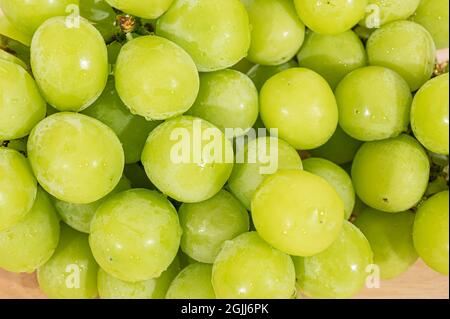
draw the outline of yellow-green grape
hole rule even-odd
[[[45,117],[46,111],[46,103],[42,98],[33,79],[27,71],[19,65],[12,62],[0,59],[0,140],[17,139],[28,135],[34,126]]]
[[[359,24],[363,26],[372,29],[377,28],[390,22],[400,20],[404,20],[413,15],[422,0],[368,0],[368,4],[365,17]]]
[[[255,64],[251,62],[245,58],[244,58],[230,68],[245,74],[252,68]]]
[[[415,136],[427,149],[435,153],[449,155],[449,74],[447,73],[427,82],[417,93],[414,98],[411,110],[411,126]]]
[[[29,46],[31,42],[31,35],[28,34],[21,31],[17,29],[15,25],[12,24],[4,14],[1,8],[1,2],[0,5],[0,35],[1,35],[19,42],[21,44],[27,46]],[[3,38],[5,38],[0,36],[0,41],[4,42],[3,41]]]
[[[222,245],[226,240],[230,240],[243,233],[249,231],[249,218],[248,213],[244,206],[232,195],[223,189],[216,195],[210,199],[199,203],[187,204],[182,204],[179,210],[179,216],[181,225],[183,229],[183,234],[181,240],[181,247],[182,251],[192,258],[200,262],[212,264],[219,252]]]
[[[410,211],[393,214],[383,212],[368,208],[358,215],[355,224],[364,234],[369,242],[374,254],[374,264],[380,268],[380,275],[382,279],[391,279],[396,277],[408,270],[410,266],[414,264],[418,258],[417,252],[415,250],[413,242],[413,227],[415,214]]]
[[[117,94],[114,84],[114,78],[111,77],[104,91],[97,101],[83,112],[83,114],[90,116],[99,120],[115,131],[122,144],[125,156],[125,162],[128,164],[140,161],[142,150],[149,133],[161,123],[158,121],[148,121],[143,117],[131,114],[129,110],[124,104]]]
[[[379,210],[392,213],[405,211],[411,208],[419,202],[424,194],[428,184],[430,169],[430,163],[427,154],[420,144],[413,138],[407,135],[400,135],[399,137],[380,141],[368,142],[362,145],[358,151],[353,162],[352,169],[352,178],[356,193],[365,204]]]
[[[294,148],[284,141],[275,137],[259,137],[248,142],[243,149],[239,150],[236,155],[235,165],[231,176],[228,182],[228,188],[240,201],[250,211],[252,197],[262,182],[270,175],[281,169],[302,169],[302,162],[299,154]]]
[[[73,203],[82,204],[90,203],[100,199],[113,190],[121,178],[124,165],[124,154],[119,140],[113,131],[103,123],[85,115],[74,113],[62,112],[51,115],[39,123],[30,134],[27,147],[29,159],[37,180],[47,192],[60,200]]]
[[[200,79],[200,90],[194,105],[188,110],[187,114],[201,118],[210,122],[225,132],[229,129],[233,129],[231,137],[243,135],[251,128],[256,121],[259,111],[258,96],[258,92],[254,84],[246,75],[234,70],[223,70],[214,72],[201,74]]]
[[[64,224],[61,228],[61,234],[58,246],[52,257],[42,266],[37,270],[37,278],[40,288],[47,297],[55,299],[91,299],[97,297],[97,279],[98,265],[93,257],[90,249],[87,235],[76,231]]]
[[[11,62],[20,66],[25,69],[27,68],[27,65],[19,58],[12,54],[11,54],[0,48],[0,60]]]
[[[43,190],[39,188],[37,192],[36,199],[32,207],[23,219],[14,225],[4,230],[0,231],[0,267],[8,271],[20,273],[21,272],[31,273],[46,262],[53,254],[58,244],[60,232],[59,220],[57,214],[50,201],[47,194]]]
[[[333,92],[327,82],[319,75],[313,71],[303,68],[293,68],[281,72],[269,79],[264,85],[260,93],[260,114],[264,123],[267,128],[277,128],[279,137],[293,146],[294,148],[304,150],[316,148],[326,143],[332,136],[337,126],[338,120],[338,110]]]
[[[393,71],[387,68],[374,66],[370,66],[355,70],[346,76],[339,84],[335,92],[337,102],[339,110],[339,123],[341,127],[347,134],[356,139],[363,141],[368,141],[381,140],[397,136],[408,129],[412,97],[408,84],[402,77]]]
[[[193,203],[206,200],[217,194],[224,186],[231,174],[233,167],[233,148],[231,143],[219,129],[208,122],[198,118],[187,116],[183,116],[165,122],[150,133],[142,154],[142,162],[146,172],[152,183],[165,194],[178,201],[186,203]]]
[[[426,263],[429,267],[445,275],[449,275],[449,191],[444,191],[435,195],[420,205],[416,215],[413,231],[414,245],[419,255]]]
[[[73,21],[68,20],[64,17],[56,17],[48,20],[40,26],[34,35],[31,45],[31,63],[33,74],[46,101],[60,111],[81,111],[90,105],[100,96],[107,82],[108,72],[107,49],[101,34],[85,18],[80,18]]]
[[[94,256],[101,268],[111,275],[121,280],[129,282],[143,281],[160,277],[163,271],[167,269],[177,255],[182,231],[179,222],[177,212],[171,203],[162,195],[154,191],[143,189],[131,189],[111,196],[98,208],[91,223],[89,241]]]
[[[142,18],[149,19],[157,19],[166,12],[173,2],[173,0],[106,0],[111,6],[125,12]]]
[[[188,0],[174,0],[173,4],[166,13],[157,21],[156,34],[173,41],[186,50],[194,60],[199,71],[204,72],[213,71],[227,68],[234,65],[247,55],[251,40],[249,20],[245,7],[239,0],[198,0],[194,1]]]
[[[294,2],[298,15],[308,28],[320,34],[338,34],[349,30],[359,22],[364,17],[366,8],[368,1],[366,0],[318,0],[314,1],[308,0],[294,0]]]
[[[30,168],[29,164],[23,155],[12,149],[0,147],[0,231],[5,230],[23,219],[32,207],[36,197],[37,187],[37,183]]]
[[[251,28],[251,45],[248,54],[247,59],[255,63],[265,65],[277,65],[285,63],[293,58],[303,44],[305,31],[305,27],[298,17],[294,6],[292,0],[242,0],[247,10],[249,16]]]
[[[190,265],[183,269],[171,283],[166,295],[166,299],[215,299],[215,293],[211,282],[212,278],[212,265],[198,263]]]
[[[344,76],[354,70],[366,65],[367,61],[366,53],[363,44],[356,34],[349,29],[348,31],[334,35],[324,35],[308,31],[305,42],[297,56],[299,62],[299,66],[311,69],[324,77],[333,89],[334,89]]]
[[[299,66],[295,60],[291,60],[287,62],[280,65],[275,66],[255,65],[249,70],[248,69],[247,74],[255,84],[256,88],[260,91],[265,82],[273,76],[278,73],[287,69]]]
[[[302,170],[281,170],[264,181],[258,189],[253,198],[251,206],[253,221],[257,231],[262,238],[274,247],[286,253],[296,256],[311,256],[319,253],[328,248],[339,235],[344,218],[344,203],[333,187],[323,178]]]
[[[370,245],[368,241],[360,230],[349,222],[345,221],[342,230],[334,243],[326,250],[314,256],[306,257],[294,257],[298,283],[300,287],[300,291],[308,297],[319,298],[348,298],[353,296],[359,292],[364,286],[366,279],[370,274],[369,266],[373,264],[373,254]]]
[[[143,36],[130,41],[123,46],[118,57],[115,72],[115,81],[118,94],[133,114],[141,115],[148,120],[162,120],[179,115],[187,111],[195,101],[199,88],[199,77],[194,63],[188,54],[177,45],[166,39],[155,36]]]
[[[257,232],[249,232],[241,235],[230,241],[225,242],[223,247],[214,263],[212,273],[212,283],[217,299],[282,299],[293,298],[296,292],[295,283],[295,270],[293,262],[290,256],[273,248],[260,238]]]
[[[420,4],[412,18],[412,20],[420,24],[428,30],[432,36],[436,45],[437,49],[444,49],[449,47],[449,0],[421,0]]]
[[[419,24],[409,21],[397,21],[388,24],[375,31],[368,40],[366,48],[370,65],[375,65],[389,68],[401,75],[409,84],[411,91],[419,89],[431,76],[434,71],[436,50],[432,37],[426,29]]]
[[[115,27],[116,19],[116,14],[112,7],[104,0],[79,0],[80,4],[80,15],[85,18],[89,20],[100,32],[107,43],[111,42],[115,35],[116,31]]]

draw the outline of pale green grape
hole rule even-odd
[[[109,4],[104,0],[79,0],[80,4],[80,15],[85,18],[92,22],[93,24],[99,31],[107,42],[110,42],[114,36],[116,31],[115,26],[116,18],[116,14]]]
[[[150,133],[142,154],[142,162],[148,176],[153,184],[165,194],[178,201],[188,203],[200,202],[209,199],[219,192],[228,180],[233,168],[233,149],[231,143],[218,128],[208,122],[195,117],[183,116],[165,122]]]
[[[264,181],[258,189],[253,198],[251,206],[253,221],[257,231],[262,238],[274,247],[288,254],[298,256],[311,256],[319,253],[328,248],[339,235],[344,218],[344,204],[335,189],[323,178],[301,170],[281,170]]]
[[[159,277],[169,266],[177,255],[182,230],[180,226],[176,210],[164,196],[156,192],[143,189],[132,189],[109,197],[97,210],[91,223],[91,228],[89,240],[93,255],[103,270],[109,274],[121,280],[129,282],[143,281]]]
[[[19,58],[12,54],[11,54],[0,48],[0,60],[3,60],[11,62],[20,66],[25,69],[27,68],[27,65]]]
[[[194,63],[188,54],[176,44],[163,38],[155,36],[143,36],[128,42],[122,48],[118,57],[115,72],[116,89],[120,97],[133,114],[141,115],[148,120],[161,120],[179,115],[187,111],[195,101],[199,88],[199,77]]]
[[[366,65],[367,59],[365,49],[361,41],[353,31],[348,31],[334,35],[324,35],[312,32],[307,32],[306,40],[297,56],[299,62],[299,66],[308,68],[318,73],[325,78],[332,88],[334,89],[344,76],[354,70]]]
[[[97,276],[98,266],[93,257],[90,249],[87,235],[76,231],[67,226],[63,225],[61,228],[61,235],[58,246],[52,257],[42,266],[37,270],[37,277],[40,288],[47,297],[55,299],[91,299],[97,297]]]
[[[251,62],[245,58],[244,58],[230,68],[245,74],[246,73],[252,68],[255,64]]]
[[[39,123],[31,132],[28,142],[28,154],[31,165],[39,183],[52,195],[60,200],[80,204],[91,203],[103,197],[115,188],[121,177],[124,165],[124,156],[120,141],[111,129],[99,121],[85,115],[75,113],[63,112],[51,115]]]
[[[396,73],[387,68],[374,66],[370,66],[355,70],[346,76],[339,84],[335,92],[337,102],[339,110],[339,123],[341,127],[347,134],[356,139],[363,141],[367,141],[380,140],[395,137],[407,130],[410,116],[410,108],[412,100],[412,96],[407,82]]]
[[[380,275],[382,279],[392,279],[404,273],[412,265],[416,262],[418,256],[413,243],[413,227],[415,215],[410,211],[393,214],[383,212],[368,208],[358,215],[355,224],[364,234],[368,240],[374,253],[374,264],[380,267]]]
[[[428,30],[432,36],[436,45],[437,49],[444,49],[449,47],[449,0],[421,0],[418,8],[412,18],[412,20],[420,24]]]
[[[248,70],[247,74],[251,79],[254,83],[258,90],[258,92],[262,88],[266,81],[276,74],[287,69],[297,67],[298,65],[294,59],[283,64],[275,66],[255,65],[249,70]]]
[[[345,221],[341,232],[335,242],[326,250],[314,256],[308,257],[294,257],[297,277],[301,292],[310,297],[319,298],[348,298],[353,296],[359,292],[364,286],[367,276],[369,276],[368,268],[373,262],[373,254],[370,245],[368,241],[360,230],[349,222]]]
[[[364,203],[376,209],[390,213],[401,212],[410,209],[420,201],[427,187],[429,178],[430,166],[427,154],[420,144],[413,138],[407,135],[400,135],[399,137],[380,141],[369,142],[362,145],[355,157],[352,167],[352,178],[356,193]]]
[[[237,136],[245,134],[254,124],[258,116],[259,111],[258,96],[258,92],[253,83],[247,76],[237,71],[231,70],[223,70],[209,73],[203,73],[200,77],[200,91],[194,104],[187,114],[204,119],[215,125],[226,133],[226,129],[232,129],[235,131],[229,137]]]
[[[244,206],[227,191],[223,190],[210,199],[199,203],[189,204],[182,204],[179,210],[180,223],[183,229],[183,234],[181,240],[181,247],[182,251],[192,258],[200,262],[212,264],[219,252],[222,245],[226,240],[230,240],[243,233],[249,231],[249,218],[248,213]]]
[[[310,70],[303,68],[293,68],[281,72],[269,79],[264,85],[260,94],[260,114],[264,123],[267,128],[278,128],[278,136],[290,144],[295,148],[304,150],[316,148],[326,143],[332,136],[337,126],[338,120],[338,111],[334,95],[327,82],[318,74]]]
[[[129,14],[148,19],[155,19],[161,16],[170,6],[173,2],[173,0],[106,0],[111,6],[125,12]]]
[[[420,205],[416,215],[413,231],[414,245],[421,258],[433,269],[445,275],[449,275],[449,191],[444,191],[435,195]]]
[[[12,25],[10,21],[8,19],[4,14],[1,8],[1,2],[0,5],[0,35],[2,35],[8,38],[15,40],[24,45],[29,46],[31,42],[31,35],[28,34],[21,31],[17,29],[15,25]],[[3,43],[4,38],[0,36],[0,41],[2,41]]]
[[[203,72],[219,70],[232,66],[245,57],[250,46],[250,30],[249,19],[244,5],[238,0],[194,0],[175,0],[173,4],[163,17],[157,21],[156,34],[164,37],[175,42],[187,51],[196,63],[198,69]]]
[[[257,232],[249,232],[241,235],[230,241],[225,242],[223,247],[214,263],[212,273],[212,282],[217,299],[283,299],[295,297],[295,270],[294,265],[290,256],[273,248],[261,239]]]
[[[422,0],[368,0],[368,5],[365,18],[359,23],[365,27],[372,28],[377,28],[390,22],[398,20],[404,20],[413,15]]]
[[[411,111],[411,126],[415,136],[427,149],[433,152],[446,155],[449,155],[449,74],[447,73],[427,82],[417,93],[414,98]]]
[[[211,282],[212,278],[212,265],[198,263],[190,265],[183,269],[171,283],[166,295],[166,299],[215,299],[215,293]]]
[[[46,262],[53,254],[58,244],[60,229],[59,222],[57,214],[50,201],[47,194],[43,190],[39,188],[37,192],[36,199],[31,209],[22,220],[5,230],[0,231],[0,268],[13,272],[26,272],[31,273]]]
[[[434,69],[436,49],[432,38],[428,31],[420,25],[416,23],[408,21],[397,21],[388,24],[375,31],[370,37],[366,46],[369,60],[369,64],[386,67],[395,71],[403,77],[409,84],[411,91],[414,91],[421,87],[431,76]]]

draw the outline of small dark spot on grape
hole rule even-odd
[[[113,260],[113,259],[114,258],[110,257],[108,258],[111,263]]]
[[[389,203],[389,202],[388,198],[383,198],[383,200],[385,203]]]

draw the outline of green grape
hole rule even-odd
[[[262,238],[274,247],[288,254],[298,256],[311,256],[321,252],[330,246],[339,234],[344,218],[344,203],[333,187],[323,178],[302,170],[281,170],[264,181],[258,189],[253,198],[251,206],[253,221],[257,231]]]
[[[243,149],[239,150],[236,155],[235,165],[231,176],[228,182],[228,188],[240,201],[250,211],[252,197],[260,185],[270,174],[274,173],[280,169],[302,169],[302,161],[297,151],[287,143],[282,140],[275,137],[259,137],[248,142]]]
[[[25,69],[27,69],[27,65],[19,58],[14,55],[9,53],[1,48],[1,45],[0,47],[0,60],[11,62],[20,66]]]
[[[164,16],[157,21],[156,34],[173,41],[186,50],[194,60],[199,71],[203,72],[214,71],[227,68],[234,65],[247,55],[251,40],[249,20],[245,7],[239,0],[198,0],[194,1],[188,0],[176,0]]]
[[[147,138],[149,134],[161,122],[157,121],[148,121],[144,118],[130,113],[130,112],[119,97],[114,86],[114,78],[111,77],[107,84],[105,89],[102,94],[96,102],[81,113],[97,119],[113,129],[119,138],[122,144],[125,156],[125,162],[128,164],[140,161],[141,154]]]
[[[348,163],[352,161],[354,157],[362,142],[352,138],[348,135],[338,126],[335,132],[328,142],[320,147],[310,151],[310,154],[315,157],[319,157],[327,159],[339,165]]]
[[[359,22],[364,17],[366,8],[368,1],[366,0],[318,0],[314,1],[308,0],[294,0],[298,15],[305,24],[309,28],[315,32],[322,34],[338,34],[349,30]]]
[[[113,38],[115,34],[116,30],[115,31],[116,14],[109,4],[104,0],[79,0],[80,4],[80,15],[85,18],[92,22],[102,35],[106,42],[110,42]]]
[[[263,121],[267,128],[278,128],[278,136],[293,146],[294,148],[304,150],[316,148],[326,143],[332,136],[337,126],[338,120],[338,111],[334,95],[327,82],[318,74],[310,70],[303,68],[293,68],[281,72],[269,79],[264,85],[260,93],[260,114]]]
[[[153,184],[165,194],[178,201],[186,203],[193,203],[206,200],[217,194],[225,184],[233,170],[233,149],[231,143],[218,128],[206,121],[191,116],[183,116],[165,122],[150,133],[142,154],[142,162],[148,176]]]
[[[60,200],[80,204],[91,203],[103,197],[113,190],[121,178],[124,165],[124,157],[122,148],[119,140],[111,129],[99,121],[85,115],[74,113],[62,112],[51,115],[39,123],[30,134],[28,142],[28,154],[32,168],[38,181],[46,191]]]
[[[31,48],[31,66],[36,80],[46,101],[60,111],[81,111],[90,105],[100,96],[107,82],[108,71],[107,50],[101,34],[84,18],[79,18],[79,27],[74,26],[76,22],[72,21],[73,26],[63,17],[56,17],[48,20],[40,26],[33,37]]]
[[[353,296],[359,292],[364,286],[367,276],[369,275],[368,268],[373,262],[373,254],[370,245],[368,241],[360,230],[349,222],[345,221],[342,230],[334,243],[326,250],[314,256],[306,257],[294,257],[294,262],[296,269],[297,278],[301,292],[310,297],[319,298],[348,298]]]
[[[414,91],[421,87],[431,76],[434,70],[436,50],[432,37],[427,30],[420,25],[409,21],[397,21],[388,24],[375,31],[370,37],[366,45],[369,62],[368,64],[386,67],[391,69],[401,75],[409,84],[411,91]]]
[[[259,92],[266,81],[276,74],[280,72],[288,69],[293,68],[298,66],[297,62],[294,59],[283,64],[275,66],[255,65],[249,70],[248,70],[247,74],[254,83]]]
[[[418,8],[412,18],[413,21],[420,24],[428,30],[432,36],[436,45],[437,49],[444,49],[449,47],[449,0],[421,0]]]
[[[362,145],[355,157],[352,167],[352,178],[356,193],[365,204],[379,210],[392,213],[405,211],[411,208],[419,202],[423,195],[427,187],[429,178],[430,166],[427,154],[420,144],[413,138],[407,135],[400,135],[399,137],[380,141],[369,142]]]
[[[255,63],[265,65],[277,65],[285,63],[293,58],[303,44],[305,31],[305,27],[298,17],[294,6],[292,0],[241,0],[246,7],[249,16],[251,28],[251,43],[247,59]]]
[[[5,230],[0,231],[0,268],[13,272],[26,272],[31,273],[50,259],[58,244],[60,229],[59,222],[57,214],[50,201],[47,194],[39,188],[37,192],[36,199],[31,209],[22,220]]]
[[[413,231],[414,246],[422,259],[433,269],[445,275],[449,275],[449,191],[444,191],[435,195],[420,205],[416,215]]]
[[[422,0],[368,0],[368,5],[365,18],[360,22],[360,25],[372,29],[377,28],[390,22],[400,20],[404,20],[413,15]]]
[[[223,190],[210,199],[203,202],[191,204],[182,204],[179,210],[179,216],[181,225],[183,229],[183,234],[181,240],[181,247],[182,251],[192,258],[203,263],[213,263],[220,250],[222,245],[226,240],[230,240],[243,233],[249,231],[249,217],[247,211],[243,205],[227,191]]]
[[[229,129],[234,129],[233,136],[237,136],[245,134],[254,124],[258,116],[259,111],[258,96],[258,92],[253,83],[246,75],[234,70],[222,70],[214,72],[201,74],[200,79],[200,91],[194,104],[187,114],[205,119],[225,132]]]
[[[187,111],[195,101],[199,88],[199,77],[194,63],[187,53],[173,42],[157,36],[144,36],[132,40],[123,46],[118,57],[115,72],[115,81],[118,94],[133,114],[141,115],[148,120],[162,120],[179,115]]]
[[[23,219],[32,207],[36,197],[37,187],[37,183],[27,161],[23,155],[16,151],[8,148],[0,147],[0,231],[7,229]]]
[[[354,32],[350,30],[336,35],[324,35],[312,32],[307,32],[306,40],[297,56],[299,62],[299,66],[311,69],[324,77],[333,89],[334,89],[344,76],[354,70],[367,65],[367,59],[365,49],[362,42]]]
[[[29,46],[31,42],[31,36],[17,29],[15,25],[12,25],[10,21],[8,19],[4,14],[2,10],[2,5],[0,2],[0,42],[4,41],[2,36],[8,37],[9,38],[15,40],[24,45]]]
[[[183,269],[171,283],[166,295],[166,299],[215,299],[215,293],[211,282],[212,278],[212,265],[198,263],[190,265]]]
[[[295,286],[295,270],[294,265],[290,256],[273,248],[261,239],[257,232],[249,232],[241,235],[230,241],[225,242],[223,247],[214,263],[212,273],[212,283],[217,298],[222,299],[284,299],[294,297],[296,291]]]
[[[158,18],[166,12],[173,2],[173,0],[106,0],[111,6],[125,12],[142,18],[149,19],[154,19]]]
[[[152,190],[156,189],[155,188],[148,178],[144,169],[140,163],[133,163],[135,164],[131,164],[125,165],[124,173],[125,175],[131,183],[132,188],[144,188]]]
[[[163,196],[157,192],[143,189],[132,189],[109,197],[97,210],[91,223],[91,228],[89,240],[94,257],[102,268],[109,274],[123,281],[132,282],[143,281],[160,277],[161,273],[167,269],[177,255],[182,231],[179,222],[177,212],[171,203]]]
[[[335,190],[341,198],[344,204],[344,209],[345,219],[349,219],[353,211],[355,203],[355,194],[351,178],[342,168],[332,162],[325,159],[317,158],[309,158],[303,161],[303,167],[305,171],[312,173],[321,177],[325,179]]]
[[[245,58],[244,58],[230,68],[245,74],[246,73],[252,68],[255,64],[251,62]]]
[[[363,141],[381,140],[397,136],[408,129],[412,96],[408,84],[403,78],[393,71],[387,68],[374,66],[370,66],[355,70],[346,76],[339,84],[335,92],[337,102],[339,110],[339,123],[341,127],[347,134],[356,139]]]
[[[364,234],[368,240],[374,253],[374,264],[380,267],[380,274],[382,279],[392,279],[404,273],[409,267],[415,263],[418,257],[413,244],[413,227],[415,215],[410,211],[393,214],[383,212],[368,208],[358,215],[355,224]]]
[[[61,228],[61,235],[58,246],[53,255],[45,264],[38,269],[37,274],[37,278],[40,288],[47,297],[55,299],[91,299],[97,297],[97,276],[98,266],[93,257],[90,249],[87,235],[76,231],[67,226],[63,225]]]
[[[446,155],[449,155],[449,74],[446,73],[427,82],[417,93],[414,98],[411,110],[411,126],[415,136],[427,149],[433,152]]]

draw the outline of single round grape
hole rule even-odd
[[[438,49],[444,49],[449,47],[449,0],[421,0],[419,6],[416,11],[412,18],[412,20],[418,23],[427,29],[433,37],[435,44]]]
[[[28,154],[31,165],[39,183],[53,196],[61,200],[73,203],[84,204],[93,202],[103,197],[113,190],[121,178],[124,165],[124,156],[120,141],[111,129],[99,121],[85,115],[75,113],[64,112],[51,115],[39,123],[31,132],[28,142]]]
[[[336,35],[324,35],[308,31],[305,42],[297,56],[299,62],[299,66],[313,70],[325,78],[331,87],[334,89],[344,76],[354,70],[364,66],[368,63],[364,46],[358,36],[350,30]]]
[[[32,128],[45,117],[46,111],[46,103],[42,98],[33,79],[27,71],[19,65],[12,62],[0,59],[0,140],[8,140],[21,138],[29,134]]]
[[[257,232],[249,232],[241,235],[230,241],[225,242],[223,247],[214,263],[212,273],[212,282],[217,299],[280,299],[293,298],[296,292],[295,285],[295,270],[293,262],[290,256],[273,248],[261,239]]]
[[[168,12],[157,21],[156,34],[173,41],[186,50],[194,60],[199,71],[204,72],[219,70],[232,66],[245,57],[250,46],[250,30],[249,19],[244,5],[238,0],[198,0],[194,1],[188,0],[175,0]]]
[[[447,275],[449,274],[449,191],[443,191],[430,198],[419,206],[414,223],[413,233],[414,245],[418,253],[428,266],[440,273]]]
[[[157,19],[167,11],[170,6],[173,2],[173,0],[106,0],[111,6],[124,12],[133,15],[143,18],[148,19]]]
[[[418,7],[421,0],[388,0],[390,1],[382,0],[368,0],[368,6],[366,11],[366,15],[360,23],[360,25],[364,26],[370,29],[377,28],[390,22],[400,20],[404,20],[413,15]]]
[[[109,197],[97,210],[91,223],[89,241],[94,257],[102,268],[109,274],[121,280],[129,282],[143,281],[159,277],[169,266],[177,255],[182,231],[179,222],[177,212],[171,203],[162,195],[156,192],[143,189],[132,189]]]
[[[347,134],[356,139],[363,141],[381,140],[397,136],[408,129],[410,114],[410,109],[412,98],[408,84],[402,77],[393,71],[384,67],[370,66],[355,70],[346,76],[339,84],[335,92],[337,102],[339,110],[339,123],[341,127]]]
[[[228,128],[234,130],[233,136],[237,136],[245,134],[255,123],[259,113],[258,92],[252,81],[245,75],[237,71],[228,69],[214,72],[201,74],[200,79],[200,90],[194,105],[188,110],[187,114],[201,118],[210,122],[226,133]]]
[[[16,41],[20,45],[30,46],[31,41],[32,36],[19,30],[16,26],[12,24],[9,20],[4,14],[1,8],[0,11],[0,35],[11,39]],[[2,41],[3,43],[4,39],[2,36]]]
[[[366,279],[370,274],[367,267],[373,263],[373,254],[370,245],[368,241],[360,230],[349,222],[345,221],[342,230],[334,243],[326,250],[314,256],[308,257],[294,257],[297,277],[301,292],[310,297],[317,298],[348,298],[353,296],[359,292],[364,286]]]
[[[344,203],[333,187],[323,178],[302,170],[281,170],[264,181],[258,189],[253,198],[251,206],[253,221],[256,229],[261,237],[274,247],[288,254],[298,256],[311,256],[319,253],[328,248],[339,235],[344,218]]]
[[[281,72],[269,79],[264,85],[260,94],[260,114],[264,123],[267,128],[278,128],[278,136],[293,146],[294,148],[304,150],[316,148],[326,143],[332,136],[337,126],[338,120],[338,111],[334,95],[327,82],[319,75],[313,71],[303,68],[293,68]]]
[[[416,261],[419,258],[413,244],[413,227],[415,215],[410,211],[393,214],[383,212],[368,208],[358,215],[355,224],[364,234],[369,242],[374,254],[374,264],[380,267],[380,275],[382,279],[391,279],[400,275],[410,268]]]
[[[280,65],[275,66],[255,65],[249,70],[248,70],[247,74],[254,83],[258,91],[260,91],[266,81],[276,74],[287,69],[299,66],[295,60],[291,60],[287,62]]]
[[[25,69],[27,68],[27,66],[21,59],[10,53],[0,48],[0,60],[8,61],[20,66]],[[1,30],[0,32],[1,34]]]
[[[42,266],[37,270],[37,278],[40,288],[47,297],[55,299],[92,299],[98,296],[97,287],[97,278],[98,266],[93,257],[90,249],[87,235],[76,231],[64,224],[61,228],[61,235],[58,246],[52,257]]]
[[[449,155],[449,74],[446,73],[427,82],[417,93],[414,98],[411,110],[411,126],[415,136],[427,149],[435,153]]]
[[[419,24],[409,21],[397,21],[388,24],[375,31],[370,37],[366,46],[370,65],[383,66],[391,69],[401,75],[409,84],[411,91],[414,91],[421,87],[431,76],[434,70],[435,62],[436,49],[432,38],[428,31]]]
[[[208,122],[195,117],[183,116],[165,122],[150,133],[142,154],[142,162],[148,176],[153,184],[165,194],[178,201],[188,203],[193,203],[206,200],[217,194],[225,184],[231,174],[233,167],[233,149],[231,143],[218,128]]]
[[[400,135],[399,137],[380,141],[369,142],[362,145],[355,157],[352,167],[352,178],[356,193],[364,203],[376,209],[383,211],[392,213],[405,211],[411,208],[419,202],[423,195],[427,187],[429,178],[430,166],[429,160],[425,151],[419,143],[413,138],[407,135]]]
[[[166,299],[215,299],[215,293],[211,282],[212,278],[212,265],[198,263],[190,265],[183,269],[171,283],[166,295]]]
[[[23,219],[14,225],[4,230],[0,231],[0,267],[8,271],[20,273],[21,272],[31,273],[46,262],[53,254],[58,244],[60,229],[59,222],[57,214],[50,201],[47,194],[43,190],[39,188],[37,192],[36,199],[32,207]]]
[[[299,16],[306,26],[315,32],[322,34],[338,34],[349,30],[359,22],[364,17],[367,4],[368,4],[367,0],[318,0],[314,1],[308,0],[293,0]]]

